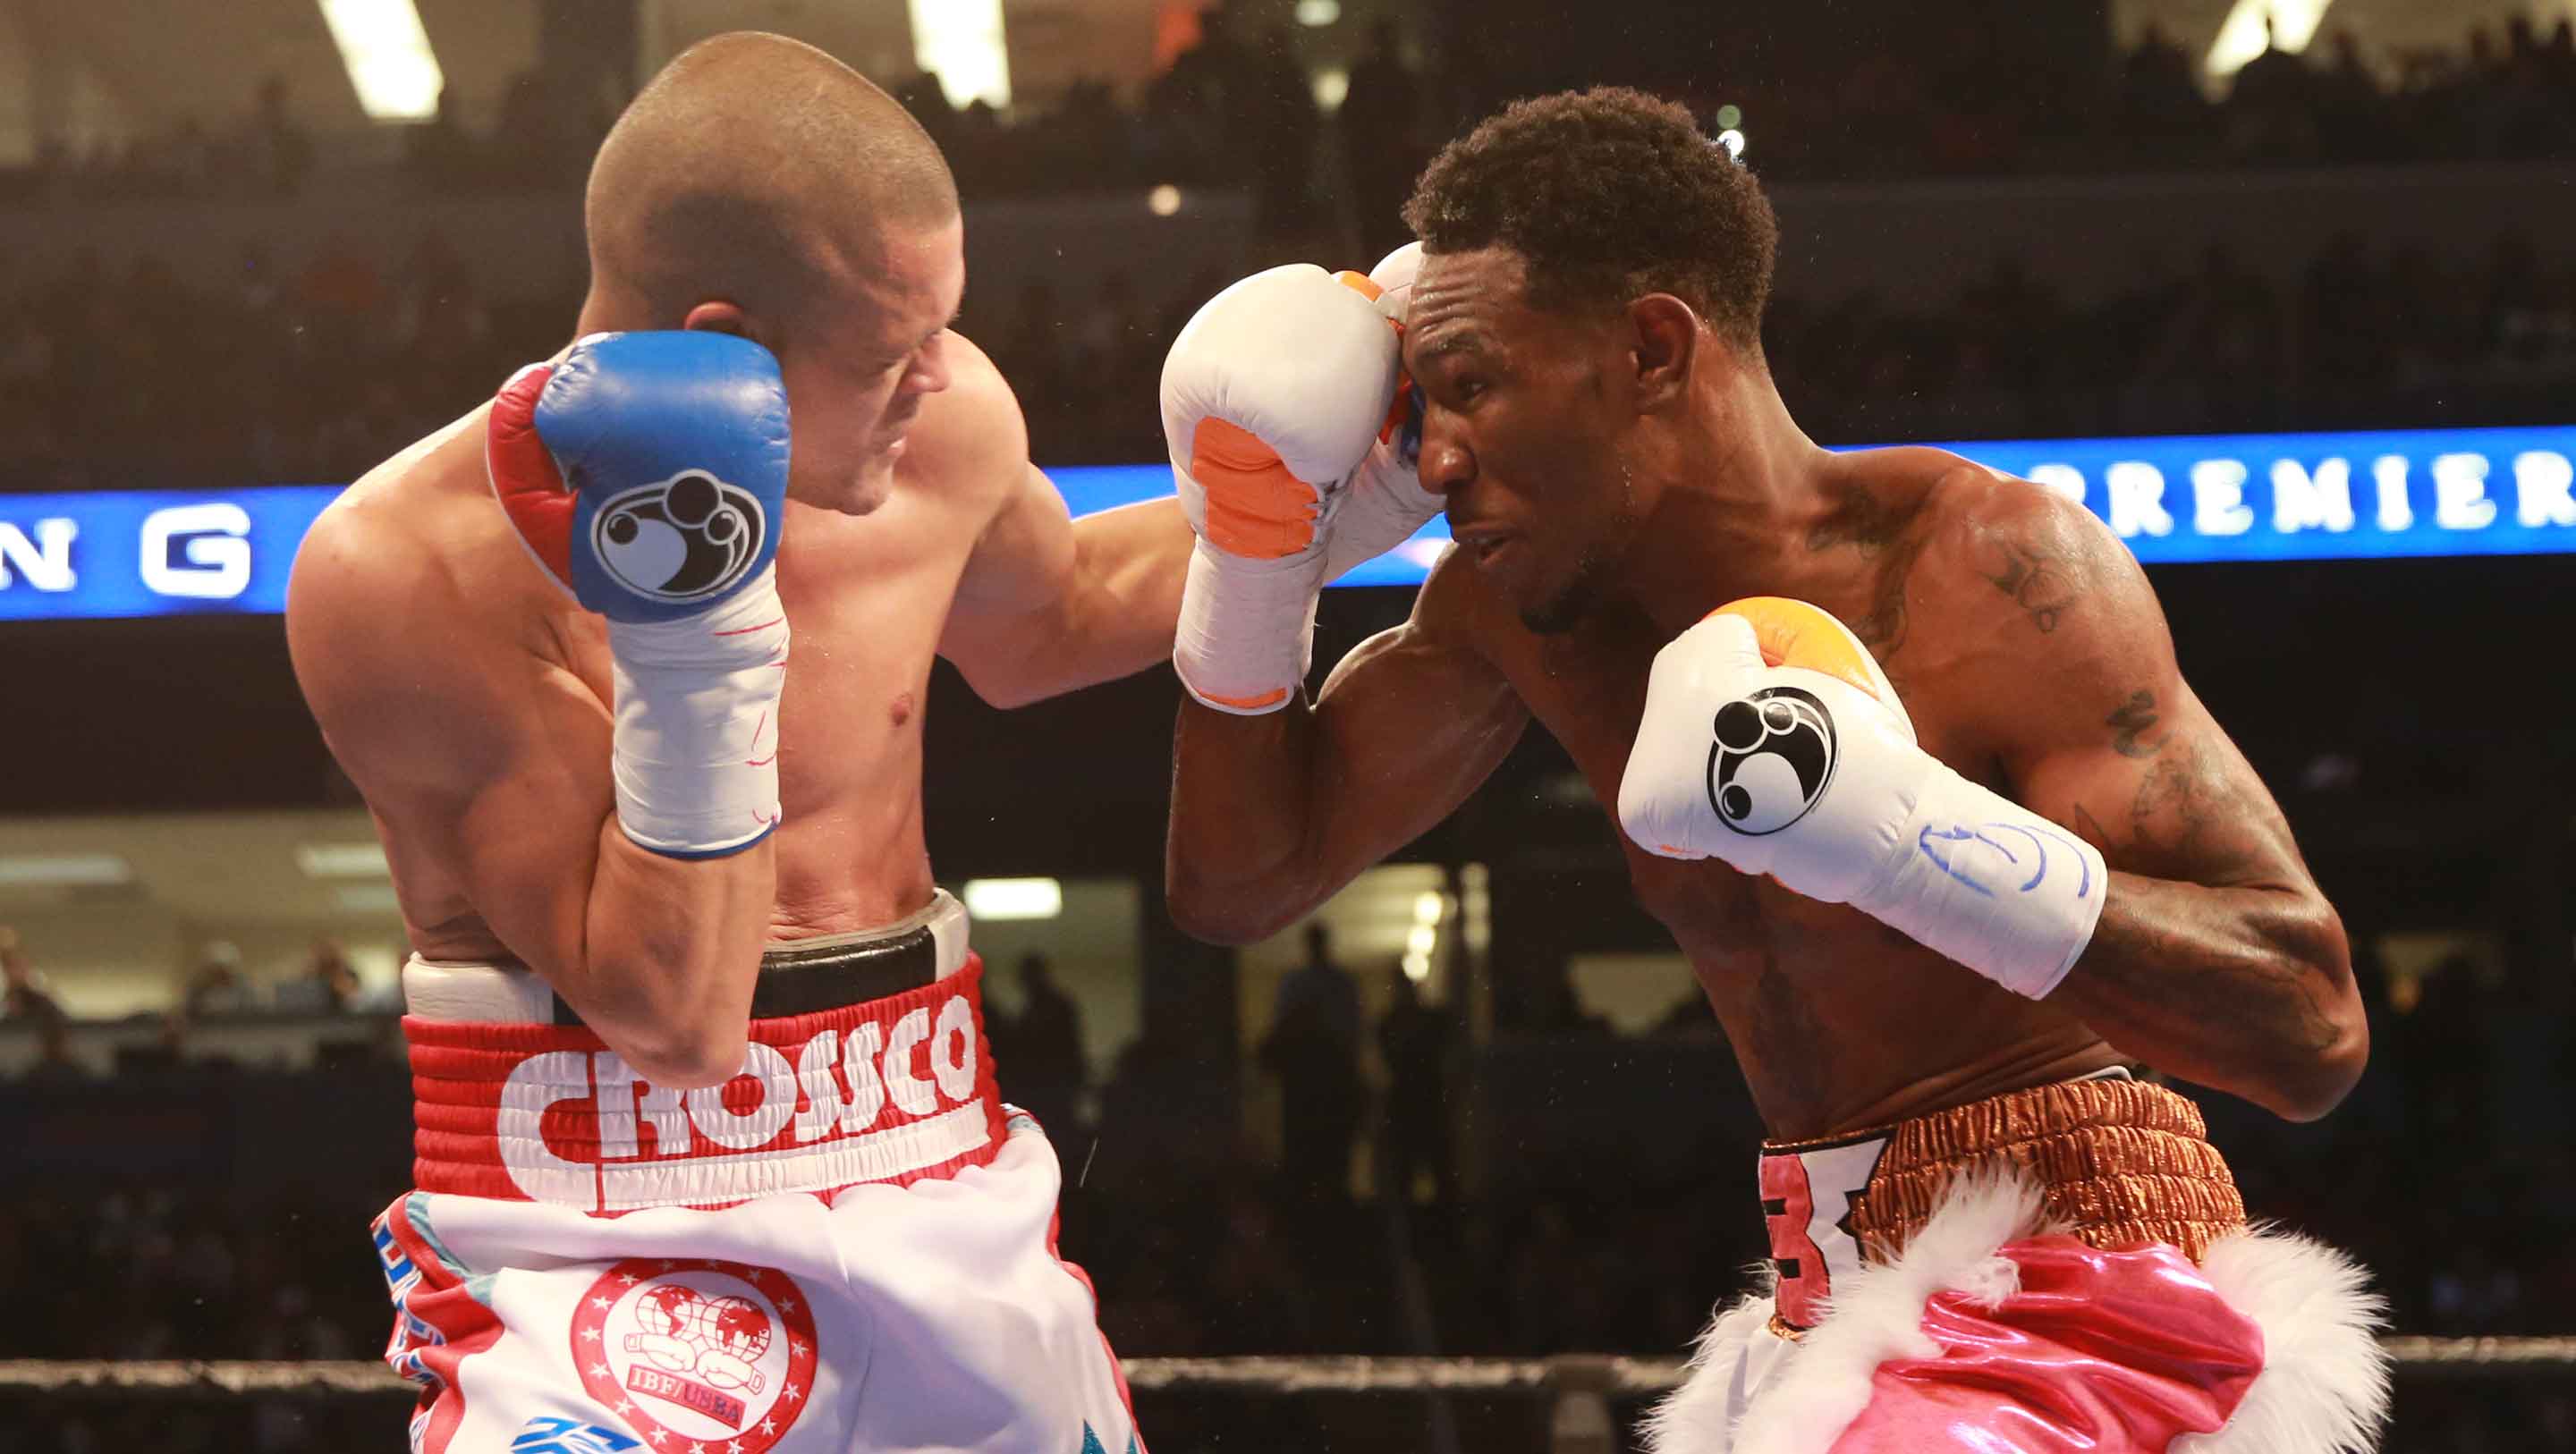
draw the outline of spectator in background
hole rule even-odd
[[[1335,118],[1365,258],[1374,260],[1410,239],[1398,213],[1423,163],[1418,133],[1423,79],[1402,62],[1400,31],[1392,19],[1381,19],[1372,26],[1369,48],[1349,70],[1347,92]]]
[[[1310,923],[1305,932],[1307,962],[1283,978],[1268,1033],[1259,1050],[1259,1063],[1279,1079],[1282,1096],[1282,1171],[1291,1193],[1320,1200],[1337,1200],[1347,1192],[1351,1151],[1364,1099],[1358,1060],[1362,1016],[1357,987],[1351,975],[1331,959],[1329,933],[1321,923]]]
[[[2266,48],[2237,71],[2226,100],[2229,154],[2236,159],[2250,161],[2312,161],[2316,157],[2318,112],[2325,95],[2319,80],[2297,56],[2278,47],[2271,17],[2266,18]]]
[[[239,947],[228,941],[218,940],[207,943],[196,967],[185,980],[181,994],[187,1018],[239,1013],[248,1007],[248,989],[243,976]]]
[[[1706,994],[1694,983],[1690,990],[1675,999],[1650,1032],[1655,1035],[1715,1040],[1722,1037],[1723,1029]]]
[[[476,141],[465,132],[452,97],[453,87],[442,86],[433,114],[425,123],[409,128],[404,139],[404,162],[425,185],[438,192],[461,191],[473,186],[483,163]]]
[[[313,144],[308,134],[294,122],[289,109],[287,84],[282,75],[273,74],[262,81],[244,144],[250,178],[270,195],[283,198],[298,194],[313,163]]]
[[[917,68],[911,75],[891,88],[889,94],[913,116],[941,147],[943,151],[947,150],[957,130],[957,114],[947,99],[939,72]]]
[[[190,1026],[188,1014],[181,1010],[169,1010],[155,1018],[155,1037],[151,1043],[121,1045],[115,1049],[115,1068],[119,1074],[169,1074],[187,1065],[210,1070],[231,1069],[231,1062],[221,1057],[192,1057],[189,1051]]]
[[[1017,967],[1021,1004],[1017,1014],[990,1026],[997,1069],[1007,1080],[1009,1098],[1033,1112],[1043,1124],[1064,1128],[1073,1124],[1088,1077],[1083,1049],[1080,1008],[1053,980],[1051,962],[1042,952],[1022,956]]]
[[[1189,177],[1193,181],[1218,181],[1238,185],[1246,173],[1229,168],[1230,119],[1241,104],[1240,91],[1247,61],[1231,30],[1231,8],[1224,0],[1197,11],[1197,41],[1181,53],[1148,90],[1145,103],[1149,119],[1163,140],[1158,150],[1170,165],[1194,159],[1218,164]]]
[[[0,1017],[13,1021],[37,1021],[44,1025],[58,1025],[68,1019],[67,1014],[49,992],[24,950],[17,930],[12,926],[0,925]]]
[[[1255,182],[1255,227],[1266,237],[1301,236],[1313,223],[1310,193],[1320,114],[1287,26],[1265,26],[1242,55],[1235,104],[1229,111],[1234,159]]]
[[[1544,1035],[1580,1038],[1608,1038],[1615,1032],[1607,1019],[1587,1007],[1574,980],[1572,961],[1558,956],[1542,966],[1534,966],[1524,1007],[1525,1020],[1518,1028]]]
[[[486,175],[529,188],[565,183],[575,177],[574,166],[585,158],[576,157],[563,99],[556,95],[548,76],[539,68],[531,68],[514,76],[505,87],[496,135],[506,143],[496,151]]]
[[[314,941],[304,968],[297,977],[276,987],[275,1007],[282,1012],[313,1014],[345,1014],[356,1010],[363,986],[339,944],[326,938]]]
[[[2385,154],[2389,140],[2379,119],[2385,103],[2352,30],[2340,27],[2331,37],[2331,64],[2314,79],[2316,118],[2322,154],[2337,161],[2366,161]]]
[[[76,1084],[90,1080],[90,1071],[72,1054],[69,1023],[64,1018],[45,1018],[38,1025],[38,1056],[22,1077],[22,1082],[30,1086]]]
[[[1227,1206],[1219,1242],[1209,1250],[1202,1272],[1208,1306],[1222,1313],[1208,1332],[1212,1352],[1237,1355],[1310,1352],[1316,1349],[1314,1278],[1302,1264],[1307,1260],[1281,1232],[1277,1210],[1267,1198],[1238,1191]]]
[[[1392,1004],[1377,1026],[1380,1046],[1389,1074],[1382,1144],[1383,1194],[1410,1202],[1418,1176],[1428,1173],[1435,1202],[1448,1203],[1453,1192],[1448,1103],[1449,1061],[1459,1037],[1456,1017],[1446,1009],[1425,1004],[1412,977],[1399,972],[1392,983]]]

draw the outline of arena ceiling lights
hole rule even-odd
[[[1008,108],[1012,97],[1001,0],[908,0],[917,65],[938,77],[949,104],[961,108],[978,99],[997,109]]]
[[[73,853],[36,855],[0,855],[0,888],[65,888],[121,885],[133,881],[133,870],[126,860],[114,853]]]
[[[2221,26],[2205,61],[2205,73],[2213,79],[2230,76],[2267,49],[2266,17],[2270,19],[2269,43],[2287,53],[2302,53],[2314,36],[2333,0],[2237,0]]]
[[[968,879],[960,892],[970,918],[990,921],[1058,918],[1062,910],[1061,883],[1053,878]]]
[[[299,868],[307,877],[319,879],[381,879],[389,876],[389,866],[381,844],[374,841],[357,842],[309,843],[298,845],[293,853]]]
[[[423,122],[436,117],[444,79],[413,0],[317,0],[361,105],[370,119],[382,122]]]

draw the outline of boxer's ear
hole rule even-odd
[[[1695,363],[1702,332],[1698,319],[1687,303],[1669,293],[1651,293],[1629,303],[1627,312],[1636,371],[1637,404],[1641,412],[1657,412],[1681,400]]]
[[[681,326],[685,330],[718,332],[759,342],[740,306],[728,300],[712,299],[695,304],[686,315]]]

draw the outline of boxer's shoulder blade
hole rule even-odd
[[[321,514],[300,548],[287,604],[290,635],[317,625],[358,653],[424,651],[432,658],[460,658],[513,649],[548,663],[569,666],[580,654],[569,638],[597,625],[544,576],[493,503],[483,472],[479,410],[366,473]]]
[[[605,816],[609,797],[605,685],[577,674],[578,632],[597,632],[518,548],[480,481],[479,421],[466,438],[446,432],[373,472],[318,520],[299,553],[289,595],[288,639],[300,686],[334,756],[362,792],[386,837],[399,898],[409,923],[450,926],[494,917],[468,888],[499,880],[490,852],[512,853],[529,880],[518,898],[548,899],[541,869],[549,861],[575,862]]]

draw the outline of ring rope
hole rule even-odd
[[[1142,1391],[1215,1391],[1280,1395],[1418,1393],[1591,1393],[1634,1397],[1678,1387],[1687,1369],[1685,1360],[1589,1355],[1531,1359],[1447,1357],[1285,1356],[1126,1359],[1122,1364],[1131,1388]],[[0,1360],[0,1395],[39,1393],[75,1397],[325,1396],[416,1394],[419,1388],[375,1361],[286,1361]],[[2458,1338],[2395,1336],[2381,1342],[2399,1371],[2439,1379],[2576,1373],[2576,1335]]]

